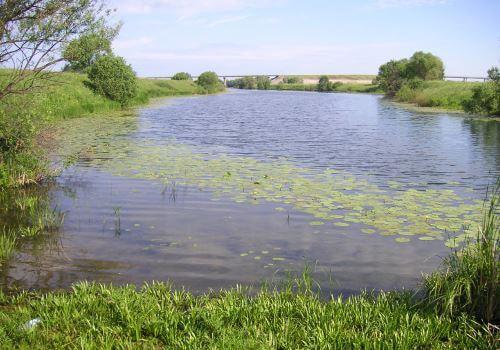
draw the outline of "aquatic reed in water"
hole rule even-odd
[[[1,267],[3,261],[7,259],[13,254],[15,246],[16,240],[15,236],[11,234],[10,230],[6,229],[7,228],[2,228],[0,231],[0,265]]]
[[[478,230],[476,239],[469,242],[462,250],[453,250],[449,257],[444,260],[444,270],[433,273],[424,279],[424,288],[427,300],[441,312],[451,315],[455,315],[464,312],[475,317],[479,320],[498,324],[500,320],[500,293],[499,268],[500,254],[498,248],[500,237],[500,221],[499,217],[500,207],[500,179],[498,179],[495,187],[488,197],[488,201],[485,201],[484,216],[481,225]]]

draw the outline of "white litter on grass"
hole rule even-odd
[[[34,328],[40,323],[41,323],[41,319],[40,318],[36,318],[29,321],[24,324],[23,329],[28,330],[30,330]]]

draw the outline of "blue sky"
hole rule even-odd
[[[376,74],[379,65],[390,59],[408,57],[417,50],[429,51],[444,59],[447,75],[485,75],[488,68],[500,64],[500,0],[354,0],[350,1],[324,0],[132,0],[109,0],[109,6],[117,9],[114,19],[123,21],[122,31],[114,44],[115,52],[126,58],[140,76],[170,75],[178,71],[187,71],[195,75],[207,70],[213,70],[220,74],[313,74],[320,73],[343,74]]]

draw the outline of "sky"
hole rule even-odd
[[[409,57],[416,51],[432,52],[444,61],[446,75],[486,76],[486,70],[495,65],[500,66],[500,0],[307,0],[108,0],[108,6],[117,10],[110,20],[124,22],[121,32],[113,44],[116,54],[123,56],[140,76],[168,76],[182,70],[195,75],[211,69],[221,75],[243,74],[376,74],[379,66],[388,60]]]

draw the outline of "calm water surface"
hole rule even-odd
[[[52,194],[54,204],[66,213],[64,225],[41,249],[39,242],[26,243],[2,273],[3,285],[36,288],[66,288],[72,283],[84,279],[121,284],[167,279],[197,292],[240,284],[255,284],[261,281],[281,278],[287,271],[300,271],[307,262],[314,266],[315,276],[325,289],[332,289],[345,294],[365,289],[415,288],[422,273],[434,270],[448,251],[444,244],[445,233],[434,240],[409,239],[403,243],[377,229],[369,234],[361,232],[364,226],[354,220],[347,226],[337,226],[329,219],[319,222],[312,212],[281,199],[247,201],[234,198],[235,191],[249,192],[239,182],[231,188],[224,181],[204,183],[204,176],[190,157],[191,151],[209,159],[231,159],[225,164],[236,170],[224,171],[221,177],[234,177],[239,164],[254,163],[256,174],[267,169],[274,182],[293,183],[287,190],[292,193],[300,183],[312,179],[307,185],[312,197],[324,189],[313,184],[329,169],[345,179],[356,179],[377,188],[390,198],[415,188],[420,193],[451,190],[455,195],[482,199],[486,186],[500,174],[500,122],[474,120],[450,114],[423,114],[402,109],[375,95],[285,92],[233,91],[221,95],[170,99],[139,111],[124,130],[95,140],[85,153],[80,152],[77,162],[62,173]],[[353,188],[345,186],[335,196],[349,195],[357,191],[355,182]],[[193,174],[188,182],[182,181],[182,166]],[[267,174],[251,183],[258,191]],[[175,180],[172,174],[172,163],[181,163],[175,170]],[[179,149],[183,151],[176,157],[166,157]],[[168,153],[151,154],[167,148]],[[305,201],[303,192],[296,201]],[[330,194],[321,193],[323,202]],[[396,215],[403,226],[406,220]]]

